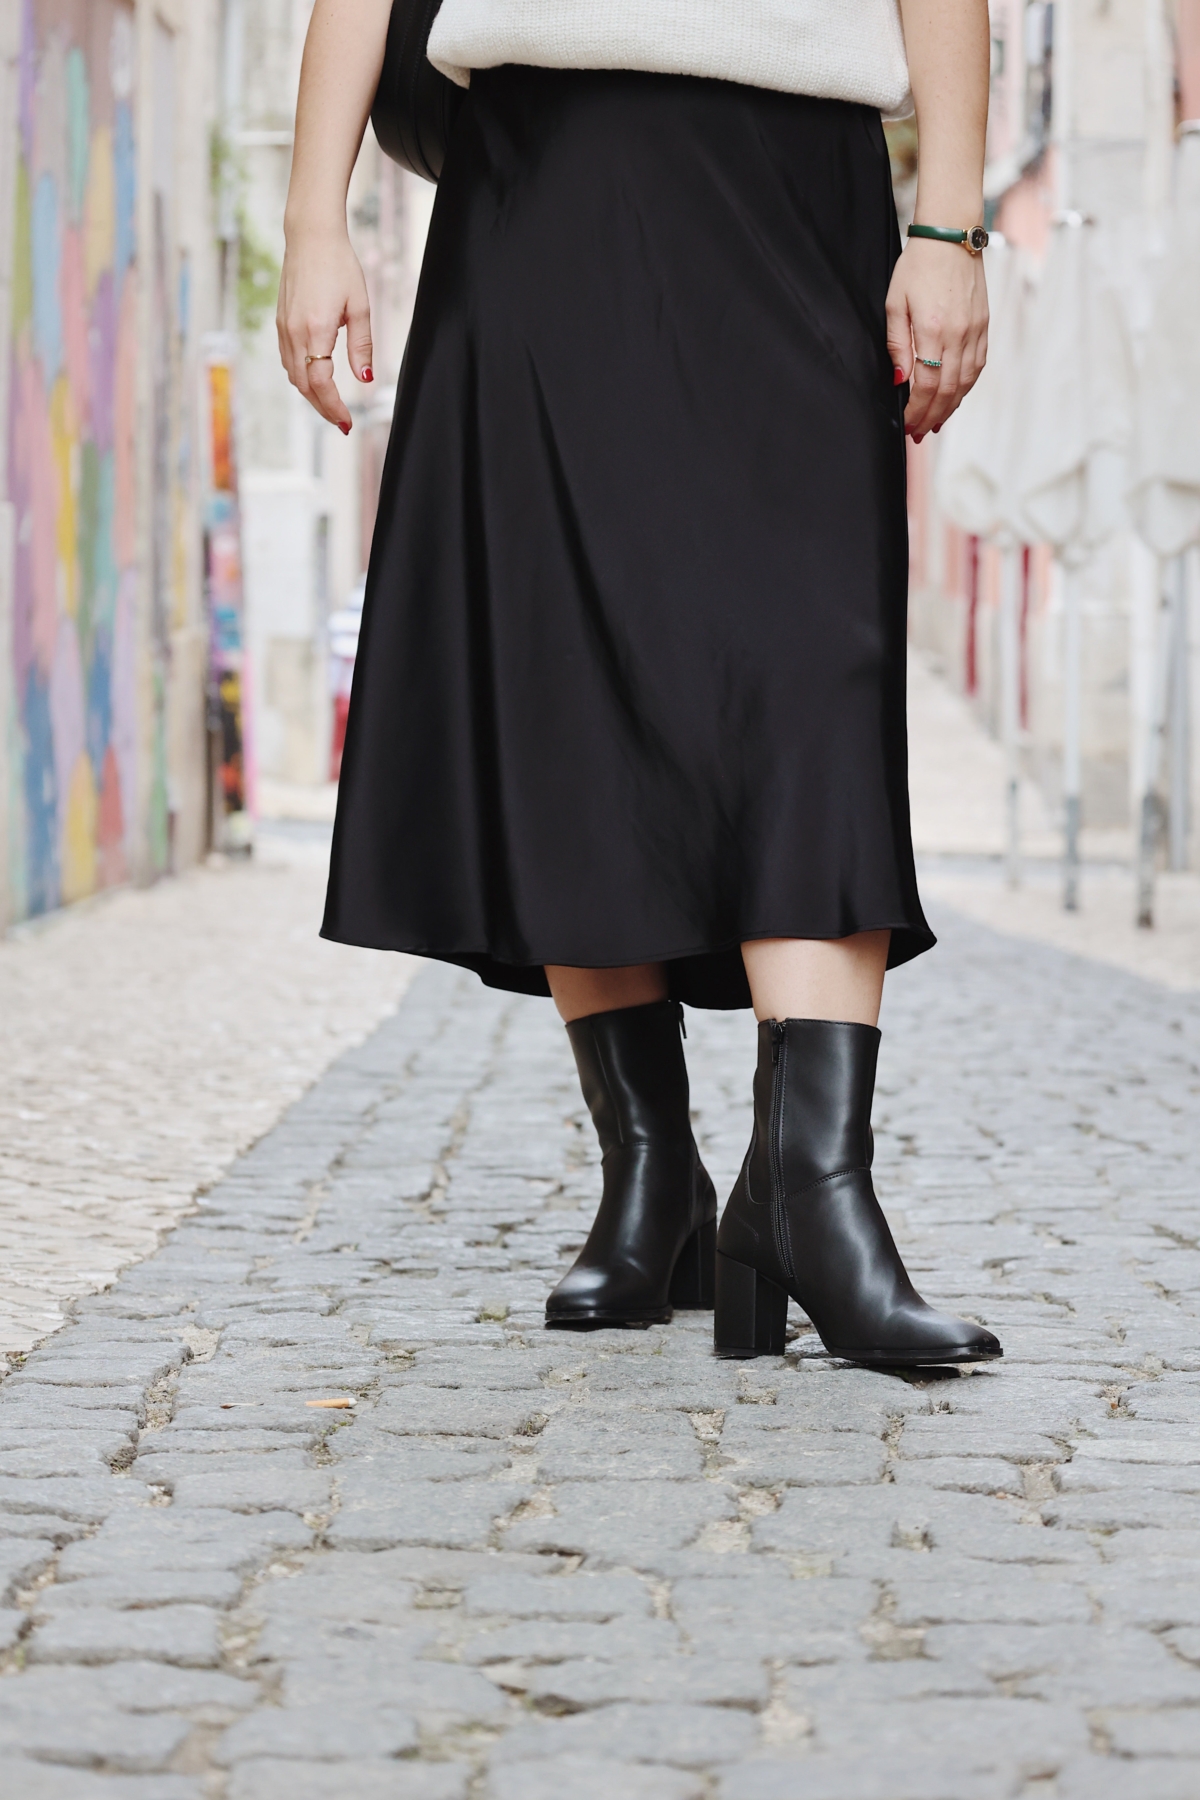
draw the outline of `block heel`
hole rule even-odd
[[[670,1306],[682,1310],[708,1310],[714,1307],[715,1287],[716,1236],[717,1224],[715,1216],[701,1225],[685,1242],[673,1271],[669,1292]]]
[[[715,1259],[715,1288],[714,1347],[718,1357],[751,1358],[766,1354],[782,1354],[785,1344],[788,1296],[786,1290],[767,1279],[752,1267],[717,1252]]]

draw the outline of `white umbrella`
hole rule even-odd
[[[1143,787],[1139,838],[1137,924],[1153,924],[1154,863],[1159,833],[1159,776],[1170,717],[1169,836],[1172,868],[1184,866],[1188,785],[1187,752],[1188,552],[1200,542],[1200,133],[1185,133],[1177,149],[1173,214],[1137,385],[1129,505],[1137,532],[1158,559],[1175,561],[1169,581],[1157,578],[1156,644],[1153,699],[1145,725],[1148,740],[1141,758]]]
[[[1011,482],[1011,438],[1020,407],[1019,394],[1023,338],[1028,307],[1029,283],[1021,254],[997,235],[986,253],[990,316],[988,362],[975,387],[942,430],[935,480],[939,509],[965,532],[997,541],[1002,557],[1000,636],[1001,734],[1005,757],[1008,880],[1013,887],[1019,882],[1019,741],[1021,548],[1016,523],[1016,504]]]
[[[1128,334],[1109,263],[1111,252],[1103,233],[1076,213],[1065,213],[1057,221],[1027,336],[1019,425],[1013,440],[1014,485],[1021,536],[1053,547],[1064,574],[1064,692],[1065,906],[1072,911],[1078,906],[1081,751],[1082,648],[1080,606],[1080,571],[1091,553],[1125,523],[1124,497],[1130,424],[1131,376]]]

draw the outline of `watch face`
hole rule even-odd
[[[968,242],[971,249],[978,252],[986,248],[989,242],[989,234],[983,227],[976,227],[968,232]]]

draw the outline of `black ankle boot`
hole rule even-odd
[[[752,1144],[722,1219],[717,1240],[715,1345],[718,1355],[742,1357],[783,1352],[789,1293],[811,1320],[830,1354],[856,1363],[898,1366],[934,1365],[995,1358],[1003,1353],[996,1338],[980,1326],[931,1309],[912,1286],[872,1187],[870,1118],[880,1033],[870,1026],[811,1020],[760,1023]]]
[[[545,1310],[548,1327],[645,1325],[669,1322],[673,1308],[712,1307],[716,1193],[699,1157],[689,1118],[689,1086],[681,1039],[682,1010],[676,1002],[662,1001],[591,1015],[567,1026],[586,1101],[602,1148],[603,1196],[593,1227],[578,1259],[550,1296]]]

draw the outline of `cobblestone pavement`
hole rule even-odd
[[[25,929],[0,945],[0,1352],[24,1352],[61,1323],[68,1300],[106,1285],[123,1266],[150,1253],[202,1189],[218,1177],[345,1048],[359,1042],[396,1004],[409,978],[412,962],[322,942],[316,935],[324,887],[325,844],[266,838],[253,864],[210,866],[144,891],[123,890]]]
[[[943,915],[941,949],[891,979],[876,1126],[881,1186],[920,1284],[999,1330],[1009,1356],[976,1374],[911,1380],[831,1364],[801,1327],[786,1357],[741,1366],[712,1359],[707,1314],[641,1333],[545,1334],[541,1303],[587,1226],[598,1177],[564,1036],[548,1004],[497,995],[444,968],[422,974],[396,1016],[335,1064],[152,1256],[97,1298],[0,1385],[1,1789],[15,1800],[690,1800],[1194,1800],[1200,1789],[1200,1373],[1197,1103],[1200,1019],[1194,1000]],[[747,1133],[753,1028],[746,1016],[691,1015],[689,1045],[700,1134],[715,1177],[729,1184]]]

